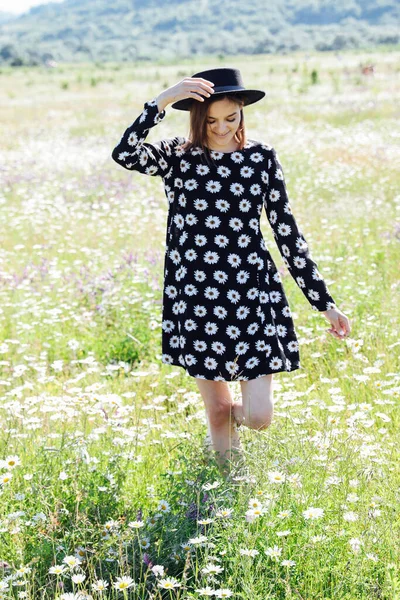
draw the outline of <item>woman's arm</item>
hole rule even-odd
[[[126,130],[117,146],[113,149],[112,158],[120,165],[129,170],[135,170],[147,175],[163,177],[168,172],[171,165],[171,157],[176,146],[184,142],[186,138],[177,136],[173,138],[161,140],[155,144],[144,143],[150,128],[155,126],[164,118],[166,114],[162,100],[160,99],[161,110],[159,110],[158,102],[158,98],[153,99],[145,102],[143,111],[132,124]]]
[[[273,231],[274,237],[285,264],[299,287],[302,291],[314,310],[323,312],[337,307],[318,269],[317,263],[313,260],[306,240],[293,215],[287,192],[282,166],[274,148],[270,148],[267,152],[267,159],[268,183],[264,203],[266,214]]]

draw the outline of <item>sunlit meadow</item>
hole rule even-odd
[[[236,598],[244,600],[392,600],[400,598],[399,551],[399,452],[400,126],[399,52],[244,57],[225,61],[221,57],[172,65],[90,65],[4,70],[0,74],[0,122],[2,155],[0,165],[0,413],[0,598],[57,599],[143,599]],[[265,432],[239,429],[251,475],[228,483],[204,452],[205,412],[196,384],[181,368],[161,364],[161,308],[167,201],[160,180],[124,170],[111,160],[111,150],[148,101],[184,76],[217,65],[239,66],[247,84],[267,90],[264,101],[244,110],[249,136],[270,143],[277,149],[284,168],[293,211],[337,305],[351,320],[351,337],[341,342],[328,334],[329,322],[313,310],[283,265],[264,211],[261,224],[265,239],[280,269],[300,340],[302,368],[296,372],[275,374],[275,419]],[[188,116],[167,106],[165,120],[149,133],[148,142],[188,133]],[[375,74],[363,75],[361,65],[375,64]],[[230,384],[235,398],[240,397],[240,383]]]

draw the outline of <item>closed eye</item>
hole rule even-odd
[[[233,122],[236,120],[234,119],[227,119],[228,122]],[[214,124],[214,121],[210,122],[209,120],[208,123],[209,124]]]

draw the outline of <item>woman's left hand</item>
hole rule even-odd
[[[330,334],[339,339],[343,339],[345,337],[350,333],[351,329],[350,322],[346,315],[336,308],[335,308],[322,312],[329,322],[331,323],[332,327],[327,330]]]

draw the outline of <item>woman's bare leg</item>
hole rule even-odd
[[[240,381],[242,393],[242,401],[233,402],[232,409],[233,416],[238,425],[244,425],[253,429],[261,430],[266,428],[270,425],[273,415],[273,373],[253,380],[245,381]]]
[[[232,413],[232,409],[233,399],[227,382],[208,380],[196,378],[196,381],[205,405],[209,427],[213,448],[216,454],[216,458],[221,472],[224,476],[229,474],[232,462],[234,464],[238,463],[241,457],[241,445],[240,440]]]

